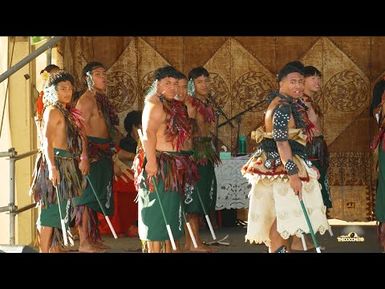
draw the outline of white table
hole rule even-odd
[[[217,193],[216,210],[229,209],[235,209],[248,208],[249,202],[248,195],[251,188],[251,184],[249,184],[247,179],[243,177],[240,171],[242,167],[248,160],[249,156],[245,156],[241,158],[233,158],[229,160],[222,160],[222,164],[216,167],[215,170],[217,181]]]

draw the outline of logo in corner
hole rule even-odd
[[[361,236],[360,236],[355,232],[351,232],[346,235],[342,235],[337,237],[337,241],[340,242],[364,242],[365,240],[365,238]]]

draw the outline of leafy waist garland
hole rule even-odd
[[[78,166],[78,162],[71,156],[67,156],[55,155],[55,163],[60,175],[60,182],[58,185],[60,197],[62,202],[66,200],[71,199],[74,197],[80,196],[86,185],[85,180]],[[44,154],[41,153],[38,157],[36,161],[33,175],[33,179],[30,190],[30,195],[33,195],[35,202],[41,202],[42,206],[45,207],[49,204],[53,204],[57,202],[55,189],[52,184],[49,178],[49,172],[47,163]]]
[[[212,138],[210,137],[194,137],[193,140],[193,147],[194,153],[193,157],[197,164],[200,165],[205,165],[210,161],[213,165],[217,165],[221,163],[220,159],[218,155],[212,142]]]
[[[158,167],[157,178],[162,180],[164,185],[164,190],[167,192],[177,192],[184,196],[186,184],[192,186],[199,180],[198,168],[192,157],[191,153],[181,152],[164,152],[156,151],[156,159]],[[148,188],[150,191],[154,191],[152,183],[149,179],[145,180],[143,176],[146,161],[144,152],[141,149],[134,160],[135,184],[138,191],[140,187]]]
[[[97,103],[103,114],[104,118],[106,122],[109,133],[112,138],[116,135],[116,130],[115,126],[120,124],[119,123],[119,118],[116,111],[115,107],[111,104],[109,100],[105,94],[97,93],[96,94],[96,99]]]
[[[134,158],[133,163],[132,169],[134,170],[134,181],[135,187],[137,191],[139,190],[142,177],[143,174],[142,173],[144,169],[144,165],[145,155],[144,150],[141,144],[140,144],[137,149],[137,153]]]
[[[198,169],[195,162],[193,160],[191,154],[183,154],[164,152],[157,152],[156,156],[157,158],[158,170],[157,177],[163,179],[165,191],[175,191],[179,192],[184,197],[185,188],[187,184],[193,186],[199,179]]]
[[[97,161],[102,158],[112,158],[112,157],[115,152],[115,147],[113,143],[95,143],[89,140],[88,143],[88,152],[89,162],[93,162]]]
[[[166,121],[167,121],[165,134],[168,141],[172,143],[173,146],[178,152],[182,146],[187,139],[191,138],[192,132],[192,124],[188,116],[187,108],[182,102],[175,100],[168,100],[163,97],[159,99],[163,102],[163,108],[167,115]]]
[[[205,104],[199,99],[195,97],[191,97],[190,100],[193,107],[197,108],[198,113],[202,115],[206,123],[207,122],[208,123],[215,122],[215,115],[213,107],[209,105]]]

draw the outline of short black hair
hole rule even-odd
[[[315,76],[313,75],[321,77],[322,75],[321,73],[316,67],[312,66],[305,66],[304,69],[304,76],[306,77]]]
[[[135,124],[137,126],[141,124],[142,122],[142,111],[138,110],[134,110],[128,113],[127,114],[124,120],[124,127],[127,132],[127,133],[131,133],[132,128]]]
[[[192,79],[194,80],[199,77],[203,75],[203,76],[208,77],[209,77],[209,73],[204,67],[200,66],[195,68],[194,68],[190,71],[188,75],[188,79]]]
[[[88,72],[92,72],[95,69],[100,67],[106,69],[106,68],[101,62],[93,61],[94,62],[90,62],[85,65],[82,71],[82,75],[86,77]]]
[[[284,65],[279,72],[277,76],[277,79],[279,83],[284,77],[286,77],[288,74],[296,72],[302,75],[304,75],[304,66],[301,61],[295,60],[297,61],[292,61]]]
[[[186,75],[179,71],[178,70],[178,74],[177,78],[178,80],[182,79],[186,79],[187,81],[187,79]]]
[[[378,81],[377,81],[373,89],[373,94],[370,107],[370,114],[373,115],[373,112],[376,107],[381,104],[382,98],[383,93],[384,95],[385,89],[385,79],[383,78],[382,78]]]
[[[50,74],[50,75],[48,83],[48,86],[50,86],[54,85],[56,89],[58,83],[66,81],[70,81],[73,87],[75,83],[74,77],[68,72],[64,70],[58,70],[60,71]]]
[[[154,78],[157,80],[160,80],[167,77],[171,77],[177,79],[178,79],[178,75],[180,73],[172,66],[168,65],[157,69],[154,74]]]
[[[57,69],[55,70],[60,70],[60,69],[57,65],[53,64],[50,64],[48,65],[43,69],[40,71],[40,74],[44,73],[46,71],[48,73],[52,72],[50,71]]]

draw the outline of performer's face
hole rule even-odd
[[[280,92],[286,95],[294,98],[298,98],[302,96],[303,95],[304,87],[304,76],[299,73],[296,72],[290,73],[280,81]]]
[[[71,102],[73,93],[73,87],[70,81],[62,81],[57,84],[56,89],[57,93],[58,101],[63,104],[67,104]]]
[[[165,97],[170,100],[175,98],[176,95],[178,90],[178,81],[176,78],[170,77],[165,77],[158,82],[158,92],[159,92]]]
[[[304,79],[304,83],[305,89],[315,93],[316,92],[320,91],[321,87],[321,79],[319,76],[315,75],[311,76],[309,76]]]
[[[102,67],[99,67],[92,70],[92,77],[94,84],[94,88],[97,90],[101,91],[105,91],[106,90],[107,80],[106,70]]]
[[[202,75],[202,76],[197,77],[194,81],[195,91],[195,93],[201,96],[207,96],[209,91],[210,81],[210,79],[209,78]]]
[[[177,95],[176,99],[181,101],[184,102],[186,98],[187,94],[187,80],[185,79],[179,79],[178,82],[178,88]]]

